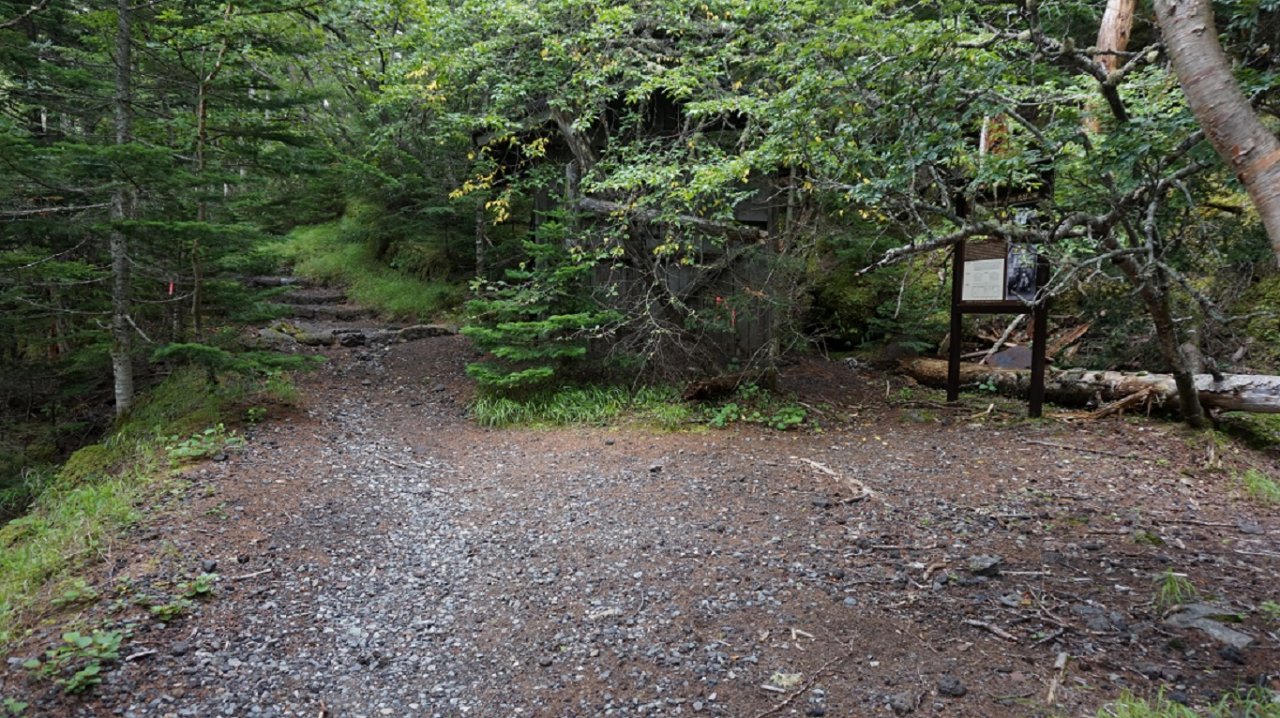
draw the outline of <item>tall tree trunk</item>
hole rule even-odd
[[[198,177],[202,176],[206,168],[205,151],[207,140],[207,99],[208,85],[200,67],[201,75],[197,90],[196,117],[195,173]],[[197,342],[202,334],[202,282],[200,262],[200,242],[198,233],[192,242],[191,253],[191,263],[193,282],[191,301],[192,324]],[[204,193],[208,189],[201,185],[196,211],[196,221],[203,225],[208,219],[208,208]]]
[[[1179,406],[1183,419],[1193,428],[1204,428],[1206,420],[1192,369],[1189,365],[1188,357],[1181,351],[1176,321],[1173,316],[1167,273],[1158,267],[1151,267],[1149,276],[1132,256],[1122,255],[1112,260],[1136,289],[1145,306],[1154,326],[1157,346],[1163,359],[1168,365],[1178,391]],[[1120,245],[1112,236],[1104,242],[1108,250],[1115,251],[1120,249]]]
[[[1121,64],[1121,57],[1115,53],[1126,51],[1131,33],[1136,5],[1136,0],[1108,0],[1100,26],[1095,46],[1099,53],[1095,58],[1109,73],[1117,71]]]
[[[196,128],[195,171],[198,177],[202,175],[206,169],[206,150],[208,143],[208,95],[223,66],[229,43],[224,39],[218,51],[212,68],[207,71],[203,62],[204,52],[200,53],[202,60],[198,69],[197,98],[195,113]],[[191,307],[194,332],[198,340],[203,330],[202,317],[203,281],[200,258],[200,244],[198,236],[192,243],[191,257],[193,280]],[[203,185],[200,190],[201,195],[197,203],[197,222],[202,224],[208,222],[208,204],[204,194],[211,188]],[[229,19],[234,7],[228,2],[224,12],[224,19]]]
[[[1173,67],[1192,111],[1218,154],[1235,172],[1247,191],[1264,224],[1276,258],[1280,263],[1280,141],[1264,127],[1236,82],[1231,70],[1231,64],[1220,46],[1209,0],[1154,0],[1156,14]]]
[[[1136,0],[1107,0],[1106,7],[1100,23],[1095,46],[1097,53],[1093,58],[1105,71],[1109,77],[1122,65],[1120,56],[1114,53],[1124,52],[1127,48],[1132,29]],[[1099,116],[1091,112],[1086,114],[1083,123],[1086,129],[1096,133],[1103,131]],[[1114,98],[1108,96],[1108,92],[1115,93],[1114,86],[1109,90],[1104,86],[1103,93],[1108,102],[1112,103]],[[1112,113],[1115,114],[1115,103],[1111,104]]]
[[[474,212],[475,272],[475,276],[480,279],[484,279],[487,271],[486,260],[486,249],[487,241],[485,229],[486,221],[486,214],[483,200],[477,202]]]
[[[111,298],[112,302],[111,329],[112,340],[111,355],[116,415],[123,415],[132,406],[134,398],[134,380],[131,351],[130,302],[131,288],[127,238],[119,224],[133,216],[133,195],[126,179],[120,178],[111,198],[110,217],[117,225],[111,230],[109,244],[112,272]],[[115,70],[113,105],[115,140],[116,145],[125,145],[131,141],[132,128],[131,115],[131,10],[128,0],[118,0],[117,6],[118,16],[115,53]]]

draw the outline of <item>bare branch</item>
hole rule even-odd
[[[630,207],[622,204],[583,196],[578,203],[578,208],[591,213],[604,215],[617,214],[634,217],[646,222],[675,222],[699,230],[736,239],[758,242],[766,242],[770,235],[763,230],[745,225],[734,224],[688,215],[666,216],[656,210]]]

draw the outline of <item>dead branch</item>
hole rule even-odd
[[[1003,639],[1013,642],[1018,642],[1018,638],[999,627],[991,623],[974,619],[965,619],[963,622],[968,625],[984,629]]]

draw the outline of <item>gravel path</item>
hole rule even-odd
[[[10,668],[0,695],[27,695],[42,716],[636,716],[891,715],[1004,716],[1087,714],[1124,689],[1148,693],[1163,688],[1205,703],[1229,685],[1273,681],[1280,640],[1255,607],[1275,594],[1280,521],[1229,494],[1226,474],[1193,470],[1202,459],[1176,427],[1125,424],[997,426],[874,408],[821,434],[754,430],[660,434],[638,429],[481,431],[464,418],[469,389],[461,369],[474,355],[462,338],[444,337],[384,346],[326,350],[332,362],[302,380],[303,410],[252,429],[245,450],[192,470],[183,499],[161,512],[105,570],[101,583],[134,595],[210,568],[221,575],[214,597],[167,626],[141,612],[96,607],[101,620],[131,629],[130,654],[88,698],[68,698]],[[1242,612],[1253,645],[1232,655],[1200,631],[1168,629],[1152,601],[1151,575],[1174,566]],[[883,383],[834,364],[805,380],[819,396],[845,381],[869,404]],[[57,639],[51,626],[25,644],[32,654]],[[1280,474],[1269,457],[1245,453],[1232,460],[1259,462]],[[1132,540],[1138,530],[1160,535],[1160,544]]]

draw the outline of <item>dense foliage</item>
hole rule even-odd
[[[491,222],[537,224],[542,204],[580,213],[564,261],[592,267],[596,306],[620,313],[609,340],[650,369],[769,361],[803,329],[824,329],[857,341],[878,335],[920,343],[929,320],[912,309],[936,304],[942,287],[920,263],[890,278],[853,279],[851,271],[881,256],[893,262],[970,237],[995,236],[1032,244],[1056,259],[1054,292],[1083,312],[1098,306],[1099,335],[1130,336],[1134,317],[1153,316],[1158,340],[1149,355],[1132,355],[1133,342],[1110,360],[1178,370],[1178,344],[1195,339],[1209,354],[1228,355],[1244,342],[1229,309],[1271,265],[1267,241],[1229,172],[1217,161],[1184,103],[1159,47],[1156,29],[1139,21],[1134,40],[1149,44],[1124,53],[1110,76],[1088,52],[1102,9],[1094,4],[949,4],[934,9],[894,3],[662,2],[564,2],[466,2],[426,6],[410,36],[401,93],[417,98],[430,126],[453,140],[441,149],[458,153],[466,136],[470,173],[457,194],[482,196]],[[1241,79],[1266,108],[1271,68],[1263,47],[1275,24],[1270,10],[1260,6],[1224,7],[1229,46],[1242,58]],[[1028,190],[1042,197],[1031,212],[990,208],[1002,190]],[[767,236],[741,232],[741,209],[754,203],[767,205]],[[507,244],[501,257],[510,264],[530,261],[528,244]],[[765,326],[730,325],[725,319],[746,314]],[[490,322],[485,336],[505,330]]]
[[[833,349],[890,341],[912,350],[932,350],[945,335],[946,249],[960,239],[993,236],[1031,245],[1054,259],[1056,312],[1092,326],[1073,362],[1190,371],[1186,344],[1225,366],[1233,354],[1260,369],[1275,361],[1266,348],[1277,333],[1269,242],[1232,172],[1218,160],[1185,103],[1149,14],[1138,13],[1129,48],[1101,54],[1093,45],[1103,9],[1098,3],[946,3],[638,0],[351,0],[295,7],[263,2],[50,3],[0,2],[0,398],[8,426],[5,474],[58,456],[105,422],[113,374],[120,403],[120,358],[148,380],[148,362],[164,344],[195,342],[232,352],[235,324],[263,316],[236,277],[265,269],[258,246],[296,225],[329,221],[351,206],[341,237],[365,260],[457,287],[473,278],[467,333],[492,356],[471,370],[490,389],[524,391],[589,375],[672,376],[739,370],[768,372],[787,354],[818,341]],[[1275,110],[1274,53],[1280,21],[1269,3],[1232,2],[1214,6],[1240,84],[1266,118]],[[1036,197],[1034,205],[1011,210],[999,200],[1015,191]]]

